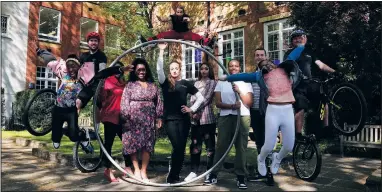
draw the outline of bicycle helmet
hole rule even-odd
[[[100,37],[99,33],[95,32],[91,32],[87,34],[86,39],[88,42],[91,38],[95,38],[99,41],[100,41]]]
[[[306,35],[306,33],[302,30],[296,30],[292,32],[290,36],[291,40],[296,37],[304,35]]]

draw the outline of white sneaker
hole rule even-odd
[[[210,175],[210,173],[206,175],[204,183],[205,181],[205,183],[208,182],[208,179]]]
[[[53,142],[53,146],[56,150],[57,149],[60,147],[60,143]]]
[[[185,182],[186,180],[186,182],[191,180],[197,177],[197,174],[193,172],[191,172],[184,180]]]
[[[87,147],[89,145],[89,141],[81,141],[81,144],[85,147]]]
[[[277,174],[278,170],[280,166],[281,161],[282,160],[278,159],[278,153],[273,153],[272,155],[272,159],[271,170],[272,174]]]
[[[262,163],[259,159],[260,156],[257,157],[258,170],[259,174],[263,176],[266,176],[267,170],[266,165],[264,160]]]

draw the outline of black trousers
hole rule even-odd
[[[80,139],[82,140],[86,138],[84,133],[79,131],[78,122],[78,116],[77,109],[76,107],[64,108],[56,106],[55,106],[53,110],[52,125],[52,141],[56,143],[60,143],[61,140],[64,133],[63,130],[63,126],[64,122],[67,122],[68,126],[68,130],[67,130],[66,134],[70,139],[71,141],[76,142]]]
[[[258,154],[260,154],[261,149],[264,144],[265,136],[265,119],[264,115],[261,115],[259,110],[250,109],[251,123],[251,127],[252,127],[255,139],[256,146],[257,148]]]
[[[169,176],[175,179],[178,179],[180,173],[183,165],[187,140],[189,134],[190,126],[191,124],[189,119],[177,119],[175,120],[166,120],[166,131],[172,145],[171,165],[171,169],[169,175]]]
[[[191,142],[190,146],[191,162],[191,171],[193,172],[197,172],[200,164],[200,158],[202,150],[202,146],[203,142],[205,143],[207,155],[207,170],[212,167],[215,149],[215,142],[216,124],[214,123],[215,124],[196,125],[192,125],[191,128]]]
[[[109,155],[111,155],[112,146],[113,146],[114,139],[116,135],[122,140],[122,127],[121,125],[117,125],[109,122],[104,122],[104,146]],[[112,164],[108,158],[107,158],[104,153],[103,162],[105,167],[107,168],[111,168],[111,164]],[[125,166],[128,167],[132,165],[131,159],[130,159],[129,155],[124,155]]]

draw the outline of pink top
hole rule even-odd
[[[292,90],[292,84],[285,71],[281,68],[277,68],[264,75],[264,80],[268,88],[269,97],[268,97],[267,101],[270,103],[294,103],[295,101]]]

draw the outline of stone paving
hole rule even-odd
[[[237,191],[235,176],[228,170],[223,170],[219,175],[218,180],[218,184],[211,186],[202,185],[202,181],[198,181],[187,186],[181,187],[158,187],[146,186],[132,183],[130,179],[122,178],[120,173],[115,174],[120,177],[120,182],[110,184],[103,176],[103,168],[99,169],[97,172],[85,174],[72,167],[55,164],[42,160],[32,155],[32,149],[15,145],[14,140],[2,140],[2,151],[1,190],[4,191],[67,190],[74,191],[84,190],[89,191],[191,191]],[[255,191],[367,191],[364,185],[368,176],[381,166],[381,160],[376,159],[356,158],[347,157],[341,158],[337,156],[329,155],[323,155],[322,160],[323,164],[321,172],[318,178],[312,182],[306,182],[296,177],[293,167],[290,162],[284,163],[283,167],[278,174],[274,176],[275,186],[267,186],[263,181],[253,182],[248,182],[248,190]],[[155,167],[156,172],[151,170],[149,176],[153,182],[164,182],[166,173],[167,167]]]

